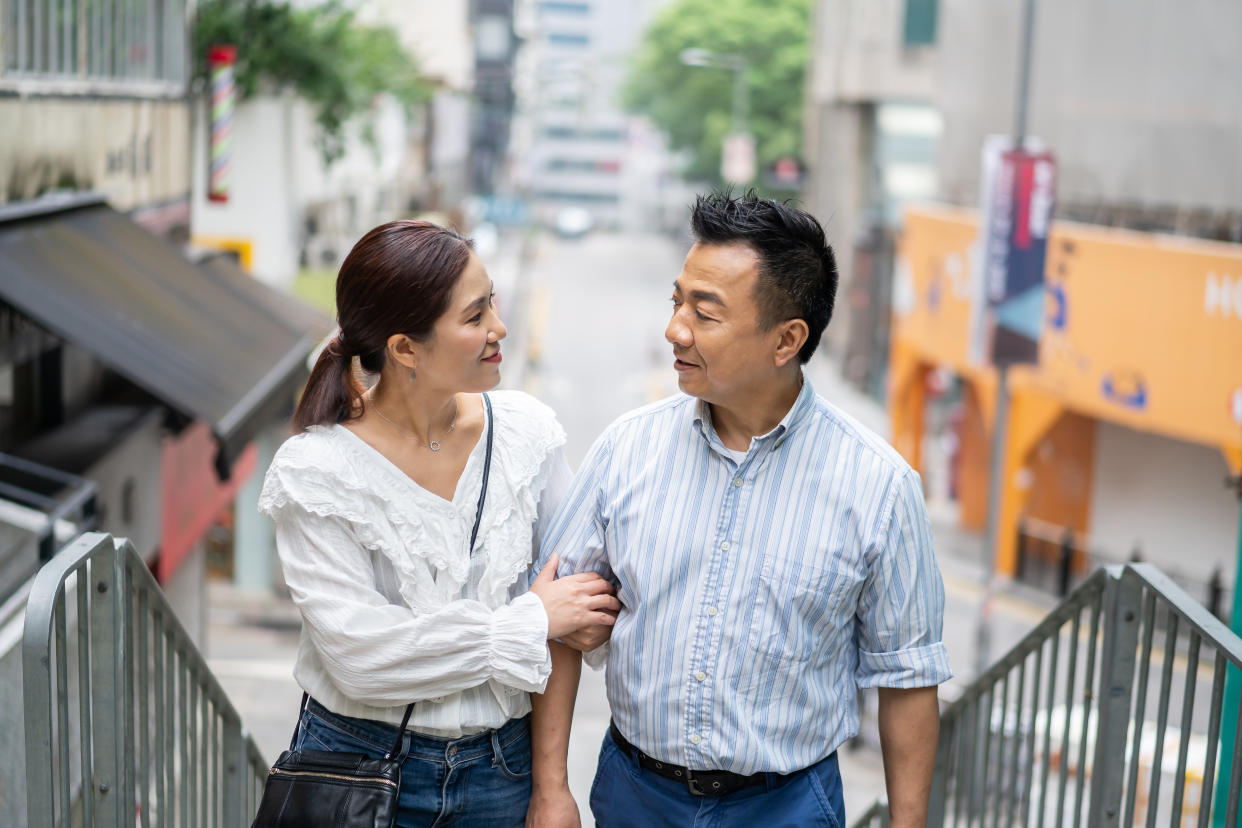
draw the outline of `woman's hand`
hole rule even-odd
[[[582,628],[575,632],[564,635],[559,640],[567,646],[582,653],[588,653],[598,648],[610,639],[613,627],[602,625],[591,625]]]
[[[557,639],[591,625],[612,625],[621,605],[614,595],[615,589],[610,583],[594,572],[577,573],[559,579],[555,577],[559,557],[553,554],[531,586],[530,591],[536,594],[542,602],[548,617],[548,639]]]

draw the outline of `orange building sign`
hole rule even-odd
[[[1235,472],[1242,471],[1242,246],[1055,222],[1048,243],[1044,324],[1037,365],[1012,369],[1012,393],[998,569],[1013,572],[1015,527],[1020,514],[1032,515],[1028,507],[1057,500],[1043,496],[1030,500],[1031,474],[1041,466],[1031,452],[1047,438],[1090,446],[1090,422],[1101,420],[1221,449]],[[973,362],[968,351],[973,297],[980,294],[976,279],[977,218],[975,212],[936,206],[907,211],[895,276],[891,391],[894,443],[917,466],[922,407],[919,379],[931,367],[948,367],[971,384],[981,423],[990,431],[995,378],[991,369]],[[1040,517],[1084,532],[1087,512],[1081,501],[1064,499],[1054,513]],[[1045,474],[1066,478],[1066,469],[1047,469]],[[963,503],[963,514],[979,514]],[[1081,480],[1082,468],[1069,475]]]

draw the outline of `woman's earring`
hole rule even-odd
[[[409,381],[414,381],[416,377],[416,374],[415,369],[411,368],[409,375]]]

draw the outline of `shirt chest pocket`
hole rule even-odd
[[[754,603],[749,622],[748,649],[770,662],[797,664],[825,660],[831,651],[838,649],[843,635],[852,637],[852,633],[859,583],[849,568],[838,565],[778,559],[766,561],[755,582]]]

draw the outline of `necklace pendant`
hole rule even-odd
[[[441,445],[439,441],[433,441],[428,444],[431,451],[436,452],[440,451]]]

